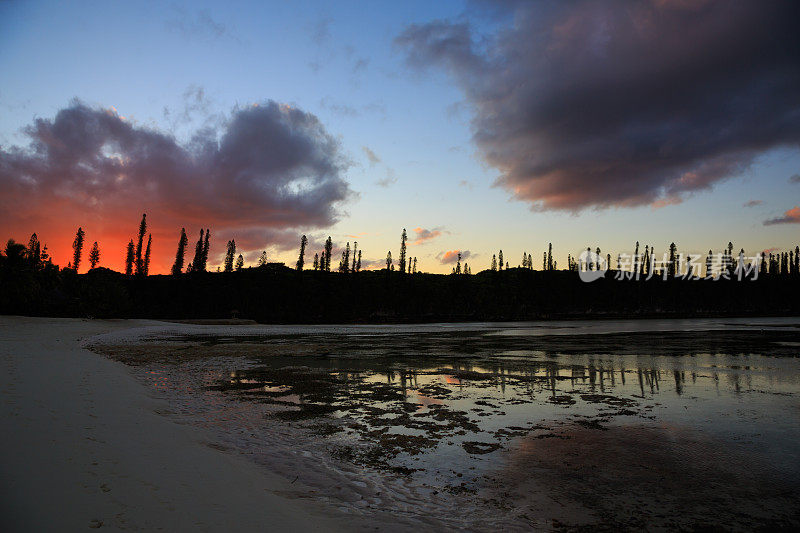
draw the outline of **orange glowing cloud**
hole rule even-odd
[[[72,258],[72,241],[79,225],[86,233],[84,255],[96,240],[101,250],[100,265],[119,270],[123,269],[126,243],[136,235],[141,214],[146,212],[152,238],[151,273],[167,273],[172,265],[181,228],[187,228],[190,256],[201,228],[211,228],[210,266],[215,267],[224,252],[226,240],[235,239],[240,249],[293,248],[307,229],[328,227],[339,219],[339,206],[353,194],[343,176],[348,166],[337,141],[312,114],[267,100],[259,106],[234,109],[220,131],[204,129],[194,134],[190,143],[180,143],[174,136],[124,120],[115,109],[91,108],[76,100],[51,119],[39,118],[23,130],[30,139],[30,146],[0,149],[0,237],[26,243],[31,233],[36,232],[55,262],[63,266]]]
[[[783,216],[771,219],[764,221],[763,225],[790,224],[796,224],[800,223],[800,206],[796,206],[784,212]]]

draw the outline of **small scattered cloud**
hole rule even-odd
[[[352,69],[353,73],[358,73],[365,70],[368,66],[370,61],[368,58],[363,58],[358,58],[354,60]]]
[[[418,227],[413,230],[415,234],[414,239],[410,241],[410,245],[419,245],[434,239],[442,235],[443,233],[442,228],[425,229],[425,228]]]
[[[317,45],[322,46],[329,40],[331,36],[330,27],[333,21],[333,19],[329,17],[323,17],[316,22],[311,31],[311,38]]]
[[[226,25],[214,19],[208,10],[204,9],[189,11],[179,6],[173,6],[174,16],[168,19],[165,23],[168,30],[190,40],[210,41],[219,39],[228,38],[238,42],[239,40],[230,30]]]
[[[373,166],[381,162],[381,158],[372,150],[366,146],[362,146],[362,149],[366,156],[371,166]]]
[[[462,180],[459,182],[459,186],[462,187],[469,189],[467,190],[472,190],[473,188],[473,184],[470,182],[466,180]]]
[[[800,206],[796,206],[784,212],[783,216],[763,221],[764,225],[792,224],[800,224]]]
[[[753,207],[764,204],[763,203],[763,201],[754,199],[755,200],[750,200],[744,203],[743,206],[748,208]]]
[[[436,257],[440,262],[442,264],[452,264],[457,262],[459,257],[459,252],[461,255],[461,260],[463,261],[467,259],[471,256],[471,252],[468,250],[453,250],[449,251],[440,252]]]
[[[387,188],[397,182],[397,178],[395,172],[392,168],[387,168],[386,177],[376,181],[376,184],[381,187]]]
[[[348,117],[356,117],[360,115],[359,110],[354,107],[344,103],[334,101],[331,97],[325,97],[320,100],[320,107],[337,115]]]
[[[796,184],[800,183],[800,174],[794,174],[789,178],[789,182],[795,184]]]

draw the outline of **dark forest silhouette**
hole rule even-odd
[[[0,257],[0,313],[61,316],[188,318],[229,318],[233,316],[267,322],[365,322],[479,320],[519,320],[566,317],[794,315],[800,313],[800,247],[781,253],[769,252],[758,265],[746,264],[744,249],[735,254],[732,241],[716,256],[711,249],[706,256],[680,253],[675,243],[671,243],[662,261],[649,243],[642,250],[638,241],[631,256],[618,255],[613,266],[611,254],[587,247],[588,262],[568,256],[566,269],[558,269],[551,242],[542,256],[542,270],[534,270],[533,254],[524,250],[520,265],[512,268],[501,250],[493,255],[489,268],[474,275],[459,251],[450,275],[418,272],[416,257],[407,257],[407,230],[402,230],[397,264],[389,250],[382,270],[361,270],[362,251],[355,242],[342,248],[337,272],[331,272],[332,239],[328,236],[311,269],[304,268],[308,237],[300,237],[298,258],[292,268],[269,261],[264,250],[255,265],[246,267],[233,239],[228,241],[221,273],[207,272],[211,229],[201,229],[191,262],[184,268],[188,237],[181,227],[174,264],[169,275],[149,275],[152,234],[147,234],[147,219],[143,214],[136,237],[126,245],[124,274],[101,267],[99,243],[95,241],[89,253],[90,271],[78,275],[86,233],[79,227],[75,235],[72,261],[63,269],[54,264],[35,232],[26,246],[10,239]],[[575,271],[608,269],[604,278],[592,283],[583,283]],[[751,269],[743,280],[740,271],[743,266]]]

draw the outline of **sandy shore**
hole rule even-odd
[[[160,325],[156,322],[0,317],[0,403],[0,433],[3,439],[0,448],[0,531],[75,531],[89,528],[188,530],[302,530],[361,529],[367,527],[345,516],[329,516],[317,502],[287,498],[279,494],[290,489],[287,481],[254,466],[242,458],[210,447],[202,430],[177,424],[158,414],[166,405],[148,395],[148,391],[134,379],[123,364],[100,357],[80,347],[81,340],[93,335],[135,327]]]

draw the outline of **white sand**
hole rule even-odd
[[[156,413],[167,405],[148,396],[147,390],[133,379],[125,366],[81,348],[80,341],[94,335],[135,327],[164,325],[158,322],[0,317],[0,497],[0,531],[74,531],[97,527],[117,529],[181,531],[186,530],[296,530],[367,529],[368,525],[343,515],[333,516],[316,501],[291,499],[279,493],[292,490],[288,481],[253,465],[242,457],[213,449],[200,429],[177,424]]]

